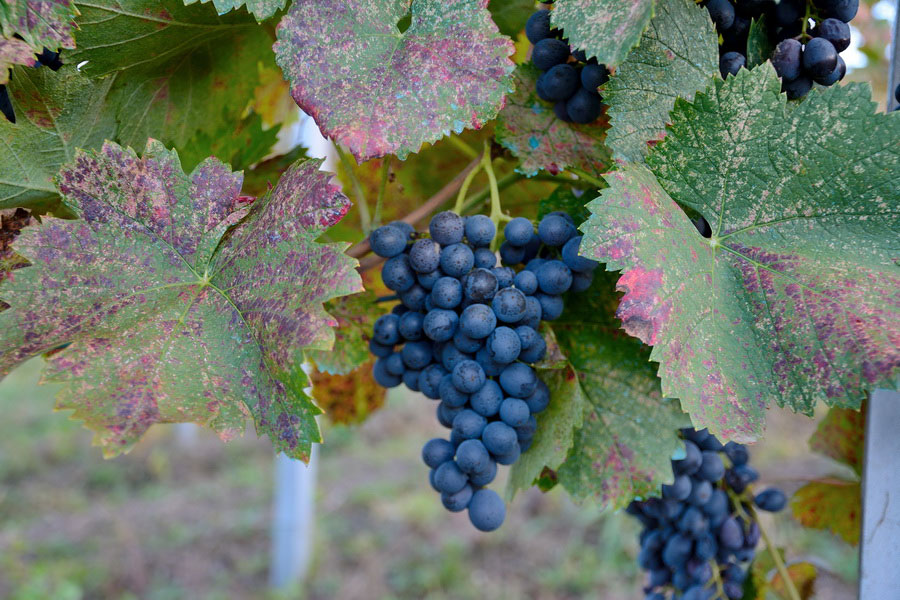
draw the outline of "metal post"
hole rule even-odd
[[[866,421],[865,456],[862,491],[862,528],[860,544],[860,600],[883,600],[900,597],[900,570],[897,565],[900,558],[900,434],[900,393],[888,390],[880,389],[874,392],[868,406],[868,412]]]
[[[291,459],[280,453],[275,458],[275,494],[273,511],[271,555],[270,560],[270,585],[277,589],[284,589],[304,579],[309,570],[313,536],[313,515],[318,453],[318,445],[313,445],[309,465],[297,460]]]
[[[900,0],[895,7],[891,51],[891,58],[889,70],[887,110],[890,111],[898,104],[894,96],[894,91],[900,83]]]
[[[197,439],[198,426],[192,423],[176,423],[174,426],[174,432],[175,444],[180,448],[188,448],[194,445]]]

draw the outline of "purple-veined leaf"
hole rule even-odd
[[[775,72],[768,64],[715,83],[691,103],[677,100],[667,137],[647,155],[648,168],[632,164],[606,177],[610,187],[588,206],[594,214],[582,227],[585,234],[583,253],[623,272],[617,286],[626,293],[617,310],[626,331],[654,346],[651,358],[659,363],[664,395],[678,398],[695,423],[726,439],[754,440],[762,433],[766,409],[772,401],[810,415],[819,398],[832,405],[857,408],[869,388],[892,385],[900,360],[900,271],[895,262],[900,251],[900,186],[899,117],[875,113],[868,87],[854,85],[815,91],[802,102],[788,105]],[[711,239],[701,237],[678,203],[704,215],[712,227]]]
[[[508,98],[506,107],[500,112],[496,134],[497,141],[521,160],[517,170],[529,176],[533,176],[543,169],[554,174],[571,167],[576,167],[593,174],[603,173],[609,166],[609,152],[604,144],[606,117],[602,115],[595,123],[582,125],[562,121],[556,118],[552,106],[538,98],[535,87],[540,72],[532,63],[518,66],[515,73],[516,92]]]
[[[319,411],[302,390],[309,384],[302,367],[304,349],[331,347],[334,321],[323,309],[324,301],[361,290],[360,279],[342,244],[319,244],[314,240],[346,213],[349,203],[314,160],[296,164],[286,171],[272,191],[247,207],[240,195],[241,175],[215,159],[204,160],[189,176],[183,173],[176,153],[151,140],[142,156],[109,142],[100,151],[80,152],[60,171],[57,180],[61,194],[81,220],[67,221],[50,217],[23,231],[12,248],[32,263],[0,285],[0,295],[11,307],[0,314],[0,374],[32,356],[48,352],[47,380],[66,384],[57,401],[96,432],[96,439],[110,455],[129,449],[152,423],[194,422],[209,426],[227,438],[241,433],[247,416],[254,418],[258,432],[268,434],[277,450],[306,459],[311,443],[321,439],[314,417]]]
[[[16,38],[8,39],[4,39],[0,38],[0,85],[4,85],[9,82],[10,68],[14,65],[34,66],[35,60],[35,53],[28,44],[23,41]]]
[[[0,27],[5,38],[12,38],[14,34],[18,34],[34,53],[40,53],[44,47],[55,52],[61,48],[75,48],[73,36],[74,27],[73,21],[79,12],[72,0],[5,0],[0,8]]]
[[[650,20],[654,10],[654,0],[557,0],[551,13],[552,23],[558,28],[562,29],[572,46],[584,50],[589,57],[596,57],[601,64],[617,65],[639,41],[642,32]]]
[[[513,43],[499,33],[486,7],[488,0],[297,0],[277,27],[276,59],[292,86],[291,95],[302,109],[313,116],[323,133],[349,148],[359,162],[387,154],[395,154],[402,159],[425,143],[465,128],[479,128],[494,117],[503,106],[505,94],[511,90]],[[397,23],[408,13],[411,17],[410,27],[401,33]]]

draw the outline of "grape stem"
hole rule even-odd
[[[381,168],[381,180],[372,221],[372,229],[378,228],[381,224],[383,204],[386,191],[386,188],[390,173],[391,156],[389,155],[384,157]]]
[[[483,162],[481,162],[467,174],[458,193],[453,211],[458,214],[462,214],[463,205],[470,186],[474,178],[483,167]]]
[[[490,219],[498,230],[501,222],[512,220],[508,215],[503,214],[500,199],[499,189],[497,179],[493,169],[492,160],[489,146],[486,140],[482,154],[482,167],[487,175],[489,183],[491,204]],[[495,237],[492,245],[496,245],[497,238]]]
[[[727,596],[725,593],[718,565],[715,560],[710,560],[709,563],[712,568],[712,576],[715,583],[716,593],[714,600],[727,600]]]
[[[474,158],[478,156],[478,152],[468,144],[456,135],[452,135],[448,137],[449,142],[462,152],[469,158]]]
[[[571,167],[566,170],[570,173],[577,176],[580,179],[591,184],[596,187],[601,189],[606,187],[606,184],[602,181],[582,170],[575,167]]]
[[[372,223],[364,192],[360,183],[355,173],[355,166],[345,151],[342,149],[340,144],[334,144],[336,151],[341,162],[354,189],[354,193],[359,211],[360,215],[360,224],[363,231],[366,234],[370,233]]]

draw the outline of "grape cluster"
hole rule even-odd
[[[447,509],[456,513],[466,509],[473,525],[484,532],[499,528],[505,517],[505,504],[497,493],[485,488],[496,476],[498,465],[511,465],[530,447],[537,428],[535,415],[548,408],[550,392],[531,366],[544,358],[548,347],[538,330],[541,320],[556,320],[563,311],[563,292],[584,290],[590,285],[595,262],[577,255],[581,240],[569,215],[559,212],[548,214],[536,228],[527,218],[514,218],[506,225],[500,255],[504,266],[497,266],[497,256],[489,249],[497,231],[492,220],[483,215],[463,217],[447,210],[432,217],[428,236],[420,235],[403,222],[377,228],[369,238],[373,252],[387,259],[381,271],[384,284],[396,293],[402,302],[376,321],[369,349],[377,358],[372,371],[378,384],[389,389],[402,384],[438,402],[436,419],[451,432],[449,441],[439,437],[426,442],[421,454],[430,471],[430,481]],[[511,267],[525,264],[518,272]]]
[[[801,98],[809,92],[814,82],[828,87],[841,80],[846,72],[846,64],[838,54],[850,46],[851,31],[848,24],[857,14],[859,0],[781,0],[777,3],[773,0],[707,0],[705,4],[723,40],[720,50],[720,71],[723,77],[729,74],[736,74],[740,68],[746,66],[746,48],[751,21],[764,16],[768,36],[775,48],[771,61],[782,81],[782,90],[792,99]]]
[[[685,441],[685,457],[671,462],[675,482],[662,486],[662,497],[632,502],[626,511],[641,521],[644,527],[640,536],[641,548],[638,558],[639,565],[649,572],[645,600],[738,600],[742,598],[747,563],[753,559],[761,531],[752,506],[771,512],[782,511],[788,500],[780,489],[770,488],[752,497],[749,485],[758,479],[758,473],[749,464],[749,453],[745,446],[732,442],[723,445],[706,430],[687,429],[682,431]]]
[[[562,32],[551,27],[549,10],[544,9],[534,12],[527,22],[525,31],[528,39],[533,44],[532,63],[543,72],[537,82],[536,89],[538,96],[543,100],[554,103],[554,112],[559,120],[584,124],[594,122],[602,112],[602,99],[597,89],[609,79],[609,72],[605,65],[599,64],[595,58],[587,59],[584,51],[571,48],[567,41],[561,38]]]

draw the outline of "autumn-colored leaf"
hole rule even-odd
[[[16,38],[8,39],[4,39],[0,38],[0,85],[6,85],[9,81],[10,68],[15,65],[34,66],[36,61],[35,57],[35,53],[28,44],[23,41]]]
[[[654,9],[654,0],[557,0],[551,13],[552,24],[563,30],[570,43],[575,47],[584,50],[589,57],[596,57],[600,63],[615,65],[622,61],[628,53],[639,41],[642,32],[650,20]]]
[[[862,476],[862,469],[865,435],[865,404],[859,410],[832,408],[819,424],[817,429],[809,439],[810,448],[839,462],[850,466],[858,475]]]
[[[515,50],[511,41],[500,34],[487,9],[488,0],[351,0],[296,0],[277,28],[276,59],[292,86],[292,97],[302,109],[313,116],[323,133],[349,148],[359,162],[392,153],[403,159],[426,143],[465,128],[479,128],[495,117],[511,87],[510,74],[514,66],[509,57]],[[408,14],[411,18],[409,28],[401,32],[397,24]]]
[[[64,384],[57,403],[87,423],[109,456],[129,449],[152,424],[163,422],[194,422],[210,426],[225,439],[242,433],[246,417],[252,416],[260,433],[269,435],[276,449],[306,460],[312,442],[321,441],[314,417],[320,411],[303,392],[309,381],[303,370],[303,349],[327,349],[332,345],[334,320],[322,308],[327,300],[361,290],[360,279],[342,244],[322,244],[314,241],[346,213],[349,203],[314,160],[293,165],[281,178],[274,190],[247,206],[240,194],[241,176],[213,158],[205,161],[189,175],[184,174],[174,152],[151,140],[142,156],[109,142],[100,151],[80,152],[57,176],[60,191],[80,220],[47,219],[25,229],[12,247],[31,263],[0,285],[0,296],[12,307],[0,314],[0,373],[4,374],[31,356],[62,348],[48,357],[46,380]]]
[[[861,487],[859,482],[853,482],[835,479],[810,482],[797,490],[791,500],[792,515],[805,527],[830,530],[850,544],[855,545],[859,542],[861,519]]]
[[[334,375],[317,371],[312,374],[313,390],[312,394],[317,404],[334,423],[355,424],[363,422],[373,412],[383,406],[387,391],[376,384],[372,371],[374,361],[371,360],[348,374]]]
[[[15,35],[20,36],[22,41],[30,47],[33,54],[41,52],[45,47],[54,52],[62,48],[75,48],[73,20],[80,13],[72,0],[4,0],[0,10],[0,28],[5,38],[10,39]]]
[[[788,565],[787,568],[788,575],[798,593],[801,600],[809,600],[815,594],[815,584],[817,576],[817,569],[813,564],[806,562],[801,562]],[[784,600],[793,600],[793,596],[789,594],[787,587],[780,573],[775,572],[770,583],[770,589]]]

